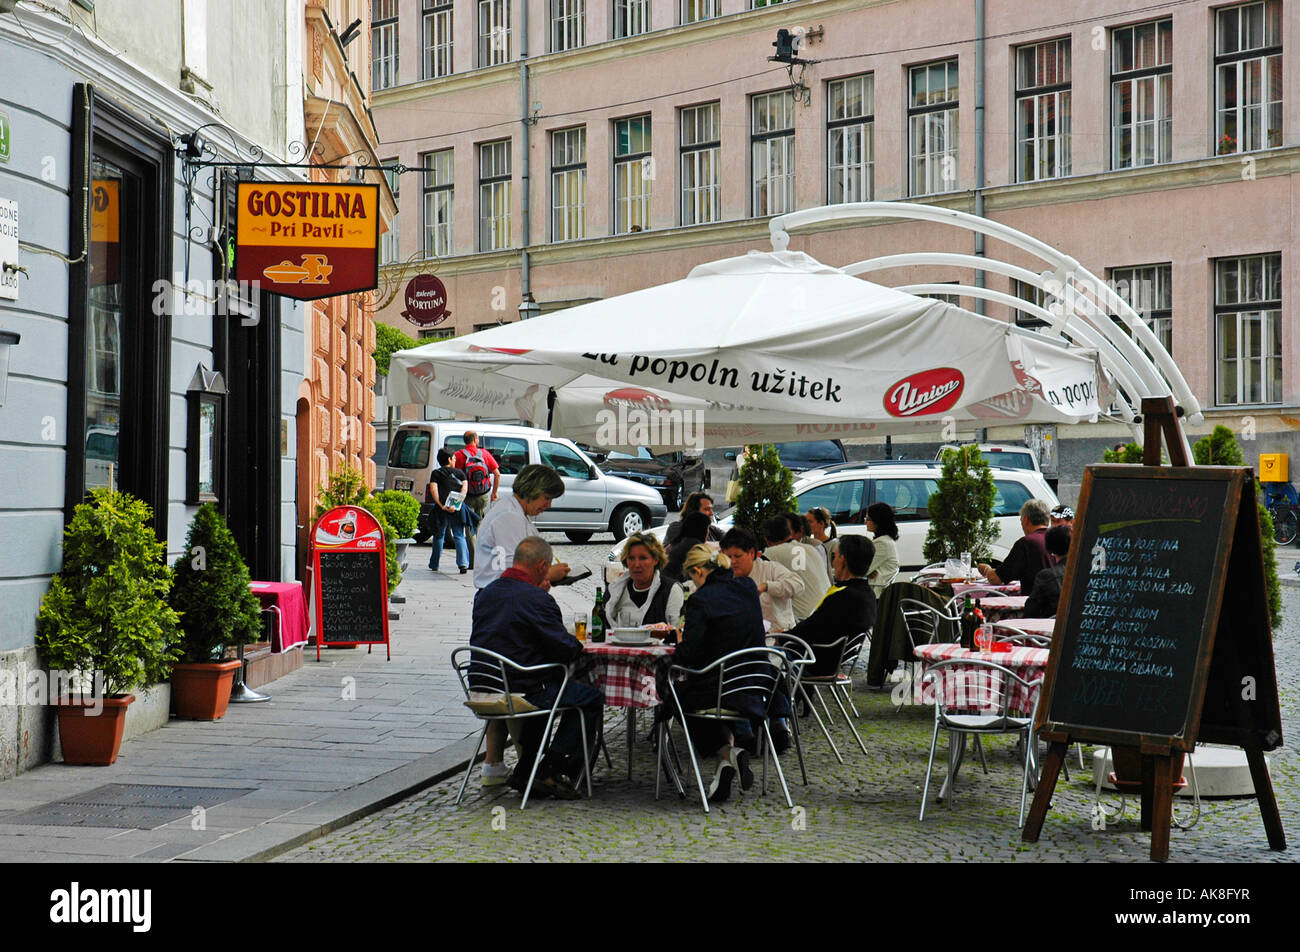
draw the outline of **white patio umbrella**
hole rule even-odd
[[[1070,423],[1092,420],[1109,401],[1110,386],[1095,352],[1045,338],[944,303],[869,283],[798,252],[755,252],[698,266],[685,279],[394,354],[389,381],[392,402],[426,404],[492,418],[515,418],[545,426],[548,389],[557,391],[551,430],[581,442],[614,449],[645,445],[657,450],[837,436],[940,430],[951,419],[964,428],[1001,422]]]

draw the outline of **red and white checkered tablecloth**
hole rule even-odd
[[[1037,618],[1012,617],[1003,619],[1004,624],[1015,628],[1028,634],[1041,634],[1049,637],[1053,635],[1056,621],[1055,617]]]
[[[602,691],[607,706],[643,709],[654,708],[661,702],[656,686],[656,671],[671,659],[675,647],[666,645],[638,646],[585,642],[583,655],[575,672],[575,679],[591,684]]]
[[[988,668],[972,666],[947,668],[942,673],[945,705],[978,709],[995,705],[1005,691],[1010,694],[1009,711],[1028,714],[1032,712],[1039,688],[1028,689],[1014,680],[1007,685],[1002,674]],[[1031,682],[1043,676],[1049,659],[1049,649],[1017,646],[1010,651],[993,653],[968,650],[957,644],[924,644],[915,648],[915,654],[927,668],[939,661],[972,659],[992,662],[1012,670],[1027,681]],[[935,691],[937,687],[923,686],[922,694]]]
[[[958,582],[952,584],[953,595],[960,595],[969,590],[995,590],[1010,596],[1020,594],[1020,584],[1017,580],[1012,582],[1003,584],[992,584],[985,582]]]
[[[1024,608],[1029,596],[1021,595],[1000,597],[982,597],[978,600],[986,622],[993,622],[1018,617]]]

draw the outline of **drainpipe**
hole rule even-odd
[[[530,227],[530,179],[529,166],[531,129],[528,63],[528,16],[529,0],[523,0],[520,4],[521,15],[520,34],[520,68],[522,151],[521,164],[521,302],[531,301],[529,246],[531,242]],[[521,308],[520,317],[532,316]]]

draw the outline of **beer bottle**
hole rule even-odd
[[[974,650],[974,634],[976,623],[971,597],[968,593],[965,597],[960,623],[961,637],[961,646],[968,650]]]
[[[605,641],[606,635],[606,624],[603,593],[601,588],[597,586],[593,608],[591,614],[591,619],[589,631],[590,640],[595,643],[601,643]]]

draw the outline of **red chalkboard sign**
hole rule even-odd
[[[329,510],[316,521],[312,533],[314,593],[316,608],[316,640],[318,661],[322,645],[348,647],[381,643],[386,645],[391,660],[391,646],[389,642],[386,566],[386,542],[378,522],[370,512],[358,506],[340,506]]]

